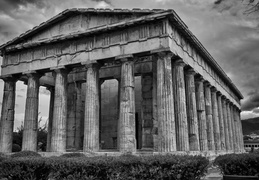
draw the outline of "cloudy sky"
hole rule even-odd
[[[259,0],[104,0],[106,1],[98,0],[0,0],[0,44],[7,42],[20,34],[47,20],[55,15],[68,8],[152,8],[156,8],[174,9],[182,19],[222,67],[227,74],[241,91],[245,98],[242,102],[242,119],[259,116],[259,12],[250,13],[252,5],[248,2],[255,4]],[[24,112],[26,92],[26,86],[21,82],[17,82],[16,107],[16,123],[15,127],[20,126],[24,116]],[[45,88],[40,88],[40,108],[39,106],[40,115],[43,119],[47,119],[48,113],[49,94]],[[3,91],[3,81],[0,80],[0,107],[1,107]],[[0,57],[0,65],[2,60]]]

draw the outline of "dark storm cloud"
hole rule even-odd
[[[255,110],[254,108],[252,112],[255,114],[259,114],[259,109],[257,107]]]
[[[90,1],[97,2],[104,2],[110,5],[112,5],[111,0],[92,0]]]
[[[38,8],[42,8],[45,7],[45,3],[44,2],[46,1],[38,0],[1,0],[0,3],[0,12],[3,12],[9,14],[10,12],[10,11],[14,10],[19,9],[20,6],[25,6],[30,5],[28,4],[34,5]]]
[[[242,103],[242,111],[250,111],[252,110],[257,112],[257,114],[259,110],[256,110],[257,107],[259,107],[259,94],[258,92],[252,95]]]

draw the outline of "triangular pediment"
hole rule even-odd
[[[132,9],[134,10],[116,9],[113,10],[109,9],[95,9],[89,8],[91,9],[72,9],[64,11],[56,16],[26,32],[18,37],[8,42],[0,47],[0,49],[10,46],[14,46],[17,44],[30,43],[47,40],[56,37],[63,36],[71,34],[78,32],[82,32],[88,30],[92,28],[116,23],[139,17],[158,12],[165,11],[163,10],[152,10]]]

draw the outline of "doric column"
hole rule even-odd
[[[2,105],[1,117],[0,126],[0,152],[7,153],[13,152],[12,151],[13,131],[14,122],[15,106],[15,97],[16,81],[18,80],[12,77],[4,77],[6,78],[1,77],[4,81],[4,89]]]
[[[39,95],[39,79],[42,76],[35,72],[31,73],[27,74],[28,79],[27,86],[27,94],[25,110],[24,126],[23,135],[22,146],[22,150],[37,151],[37,140],[38,120],[38,115]]]
[[[118,109],[117,116],[117,149],[119,149],[120,145],[120,118],[119,120],[120,116],[120,90],[121,86],[120,88],[121,82],[121,78],[120,76],[118,77],[114,77],[118,82],[118,92],[117,107],[117,111]]]
[[[153,127],[152,110],[152,96],[153,82],[152,75],[150,74],[142,74],[141,79],[141,88],[142,94],[141,92],[142,97],[141,108],[142,130],[142,149],[149,148],[153,148],[153,140],[152,131]]]
[[[158,147],[157,147],[159,152],[167,152],[176,151],[176,138],[175,125],[174,102],[172,80],[172,68],[171,61],[172,53],[168,52],[161,52],[154,55],[156,63],[156,73],[157,77],[156,82],[156,96],[157,112],[158,134]]]
[[[207,131],[207,127],[206,116],[205,107],[204,90],[204,79],[200,77],[199,77],[195,79],[195,85],[196,99],[197,111],[199,135],[200,149],[202,151],[207,151],[208,149]]]
[[[48,126],[47,140],[47,144],[46,151],[49,152],[51,151],[51,137],[52,133],[53,121],[53,114],[54,102],[55,90],[54,92],[55,88],[53,87],[49,87],[47,88],[50,92],[50,96],[49,109]]]
[[[175,118],[176,126],[176,136],[177,150],[180,151],[189,151],[189,147],[188,128],[187,123],[186,102],[185,82],[184,77],[184,71],[183,69],[185,65],[184,61],[180,59],[173,62],[173,83],[175,103]]]
[[[100,104],[99,97],[100,93],[99,78],[99,71],[100,65],[95,62],[96,63],[86,64],[86,90],[85,109],[85,113],[84,134],[84,138],[83,151],[90,151],[95,152],[99,150],[99,143],[100,139],[99,135],[100,111]]]
[[[214,139],[215,145],[215,149],[216,151],[221,150],[220,135],[219,119],[218,108],[217,97],[217,93],[216,95],[217,91],[216,88],[213,87],[211,90],[211,94],[212,108],[212,114],[213,120],[212,118],[213,124]]]
[[[135,91],[134,70],[134,64],[133,59],[130,55],[129,57],[124,57],[120,59],[121,63],[121,73],[120,94],[120,116],[119,120],[120,130],[120,134],[119,138],[120,144],[119,148],[120,152],[127,153],[131,153],[136,151],[136,147],[135,120]]]
[[[235,106],[233,106],[233,110],[234,120],[235,126],[236,140],[236,151],[239,152],[240,152],[240,134],[241,134],[239,126],[238,118],[237,107]]]
[[[207,126],[207,130],[208,146],[208,150],[215,150],[215,145],[214,136],[213,131],[214,133],[213,126],[212,112],[211,95],[211,85],[207,82],[204,83],[205,99],[205,106],[206,112]]]
[[[234,144],[233,139],[233,133],[232,122],[232,118],[230,110],[230,102],[228,99],[226,104],[227,110],[227,115],[228,127],[229,127],[228,129],[229,131],[227,135],[229,136],[229,140],[230,148],[229,150],[231,151],[235,150],[233,148],[233,142]]]
[[[234,114],[234,112],[233,107],[234,109],[233,104],[232,102],[230,105],[230,112],[231,118],[232,122],[231,120],[232,125],[233,135],[233,149],[236,153],[238,151],[237,144],[237,134],[236,129],[237,131],[236,126],[236,120]]]
[[[152,58],[152,68],[153,76],[152,80],[153,84],[152,93],[152,111],[153,127],[152,131],[153,139],[153,151],[158,151],[159,140],[158,131],[158,115],[157,98],[157,65],[157,55],[153,55]]]
[[[240,110],[239,109],[237,110],[238,122],[240,134],[240,151],[243,152],[244,152],[244,144],[243,135],[242,124],[240,116]]]
[[[197,112],[196,101],[195,87],[194,76],[196,74],[194,70],[192,69],[190,69],[186,71],[185,75],[186,91],[187,119],[188,125],[189,139],[189,143],[190,151],[200,151],[199,137],[198,124]]]
[[[51,142],[51,151],[54,152],[65,152],[66,150],[66,131],[67,111],[67,75],[68,73],[66,69],[55,69],[55,94],[54,99],[53,118],[53,122]]]
[[[230,141],[229,130],[228,115],[227,106],[227,102],[225,96],[222,96],[222,104],[223,116],[224,128],[225,138],[225,142],[226,150],[229,151],[230,151]]]
[[[226,150],[225,141],[225,132],[224,119],[223,112],[222,101],[222,97],[221,93],[218,92],[217,100],[218,108],[218,115],[219,121],[220,137],[220,142],[221,150],[225,151]]]

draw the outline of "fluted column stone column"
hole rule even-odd
[[[207,130],[208,146],[208,150],[215,150],[215,145],[214,136],[213,131],[214,133],[213,126],[212,112],[211,95],[211,85],[207,82],[206,81],[204,85],[205,97],[205,106],[206,112],[207,126]]]
[[[67,114],[67,76],[68,72],[66,69],[62,68],[60,69],[56,69],[54,70],[55,82],[55,91],[54,102],[53,115],[53,119],[51,141],[51,151],[54,152],[65,152],[66,150],[66,144]]]
[[[228,118],[227,103],[226,99],[223,95],[222,97],[222,104],[223,116],[224,128],[225,138],[226,150],[229,151],[230,151],[231,147],[230,148],[230,143],[229,128]]]
[[[171,61],[172,53],[168,52],[161,52],[154,55],[156,63],[156,72],[157,76],[156,83],[156,97],[157,111],[158,133],[158,151],[161,152],[167,152],[176,151],[176,138],[175,123],[174,104],[173,89],[172,82],[173,84],[172,75],[172,66]]]
[[[1,117],[0,126],[0,152],[7,153],[13,152],[12,151],[13,131],[14,122],[15,106],[15,97],[16,83],[17,79],[10,76],[11,77],[2,77],[0,78],[4,80],[4,89],[2,105]]]
[[[135,125],[136,127],[135,120],[135,90],[134,69],[134,64],[133,57],[129,56],[130,57],[124,57],[120,59],[121,63],[121,72],[120,93],[120,116],[119,120],[120,130],[120,134],[119,138],[120,144],[119,148],[120,152],[125,153],[134,153],[136,150],[136,142]]]
[[[226,143],[225,137],[225,133],[224,118],[223,112],[222,101],[222,96],[219,92],[217,98],[218,109],[219,121],[220,137],[220,142],[221,150],[225,151],[226,149],[226,148],[225,141]]]
[[[195,86],[196,100],[197,110],[198,126],[199,134],[200,150],[203,151],[208,151],[208,147],[207,132],[207,126],[206,117],[205,106],[204,89],[204,79],[200,77],[199,77],[195,79]]]
[[[211,90],[211,94],[212,108],[212,114],[213,120],[212,118],[213,124],[214,139],[215,145],[215,150],[217,151],[221,150],[220,135],[219,118],[218,108],[217,97],[217,93],[216,95],[217,91],[216,88],[213,87]]]
[[[53,116],[54,102],[55,92],[55,88],[53,87],[49,87],[47,88],[50,92],[50,96],[49,109],[48,126],[47,140],[47,144],[46,151],[49,152],[51,151],[51,139],[53,124]]]
[[[240,134],[241,134],[239,126],[238,118],[237,107],[233,106],[234,121],[235,125],[236,133],[236,151],[239,152],[241,151],[240,146]]]
[[[100,136],[99,138],[100,109],[100,104],[99,97],[100,93],[99,78],[99,68],[100,68],[99,64],[95,63],[90,63],[92,64],[86,64],[86,91],[85,108],[85,112],[84,133],[84,139],[83,150],[84,152],[88,151],[93,152],[99,151],[100,145],[99,147]]]
[[[242,124],[240,114],[241,110],[238,109],[237,111],[238,117],[239,128],[240,134],[240,151],[243,152],[244,152],[244,144],[243,135]]]
[[[180,59],[173,62],[173,83],[175,103],[175,112],[176,132],[176,136],[177,150],[180,151],[189,151],[189,147],[188,128],[187,123],[186,102],[186,97],[185,86],[184,71],[183,69],[185,65],[184,61]]]
[[[228,131],[229,141],[229,146],[230,144],[229,148],[231,148],[228,150],[232,151],[234,150],[233,147],[234,147],[233,144],[234,143],[233,140],[233,134],[232,119],[230,109],[230,102],[228,99],[226,104],[227,110],[227,117],[228,125],[229,129],[228,127],[229,133]]]
[[[199,151],[200,149],[199,137],[198,122],[197,114],[196,99],[195,88],[194,75],[196,74],[194,70],[192,69],[188,69],[185,74],[186,90],[186,97],[187,117],[188,127],[189,139],[189,143],[190,151]]]
[[[157,97],[158,97],[157,90],[157,71],[157,55],[153,55],[152,58],[152,74],[153,72],[152,80],[153,84],[152,93],[152,114],[153,126],[152,130],[153,142],[153,151],[158,151],[159,140],[158,129],[158,114]]]
[[[232,122],[233,136],[233,148],[234,152],[238,152],[237,136],[236,121],[234,113],[234,109],[233,109],[234,107],[232,103],[230,105],[230,112],[232,121],[230,122]]]
[[[27,87],[27,94],[25,110],[24,126],[23,133],[22,146],[22,150],[37,151],[37,140],[38,120],[38,115],[39,95],[39,79],[42,76],[35,72],[31,72],[33,73],[26,74],[28,78]]]

